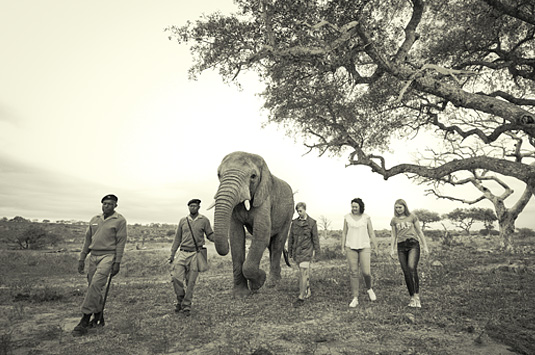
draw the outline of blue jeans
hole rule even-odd
[[[418,276],[417,267],[419,261],[420,255],[420,245],[418,240],[412,238],[397,244],[398,256],[399,261],[404,274],[405,280],[410,296],[412,296],[419,293],[419,280]]]

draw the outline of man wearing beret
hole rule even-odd
[[[198,276],[198,271],[192,269],[191,261],[196,252],[196,247],[193,237],[200,249],[205,243],[204,235],[209,240],[213,242],[213,233],[209,219],[198,213],[200,206],[201,200],[197,199],[193,199],[188,202],[188,206],[190,214],[180,220],[177,228],[173,245],[172,245],[170,258],[168,259],[169,263],[173,263],[172,274],[171,272],[173,286],[177,299],[177,303],[175,308],[175,312],[183,311],[186,316],[190,315],[193,293],[196,280]],[[175,258],[178,249],[178,256]]]
[[[85,240],[79,257],[78,272],[83,275],[86,256],[90,253],[87,273],[88,287],[81,309],[83,315],[81,321],[73,330],[73,335],[83,335],[87,333],[89,327],[104,326],[103,309],[103,291],[107,281],[108,275],[114,276],[119,272],[127,238],[127,223],[124,217],[115,211],[118,200],[117,196],[111,194],[103,197],[101,201],[103,213],[92,218],[85,234]],[[90,320],[92,314],[94,319]]]

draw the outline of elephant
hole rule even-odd
[[[289,184],[271,174],[263,158],[259,155],[239,151],[228,154],[224,157],[218,169],[219,186],[215,196],[214,209],[214,244],[219,255],[227,255],[229,251],[229,238],[233,267],[233,275],[234,279],[233,292],[234,297],[243,297],[255,292],[262,287],[266,280],[266,273],[260,267],[260,262],[265,249],[269,247],[270,259],[270,270],[268,283],[275,284],[281,279],[281,257],[287,237],[293,214],[293,193]],[[252,236],[251,244],[246,257],[246,240],[245,227]]]

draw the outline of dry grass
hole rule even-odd
[[[532,298],[535,293],[534,254],[508,255],[479,251],[474,247],[464,245],[444,250],[435,245],[431,259],[423,259],[420,265],[423,309],[407,309],[408,298],[399,266],[385,254],[374,256],[372,270],[378,301],[371,303],[363,295],[358,309],[350,311],[347,306],[350,299],[349,284],[345,262],[335,249],[324,248],[327,258],[314,263],[312,273],[312,298],[302,307],[294,308],[292,304],[298,293],[295,271],[284,266],[282,282],[274,288],[263,287],[257,294],[242,300],[232,299],[230,258],[210,255],[212,270],[200,276],[196,288],[192,316],[188,318],[173,312],[174,293],[168,279],[167,249],[137,251],[129,250],[121,273],[114,280],[108,301],[106,328],[91,331],[87,337],[73,338],[69,333],[79,318],[78,309],[84,295],[85,279],[76,273],[76,253],[47,254],[29,251],[0,251],[0,258],[8,261],[9,268],[2,268],[3,280],[0,302],[1,317],[4,321],[0,326],[0,354],[56,354],[73,353],[81,355],[94,353],[125,354],[193,353],[208,354],[410,354],[506,353],[508,348],[522,354],[535,353],[535,315]],[[493,266],[512,260],[527,265],[527,271],[520,273],[494,270]],[[443,267],[431,267],[432,260],[441,260]],[[42,265],[43,274],[36,265]],[[265,259],[262,265],[267,270]]]

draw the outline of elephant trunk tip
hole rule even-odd
[[[229,252],[229,246],[228,242],[215,242],[215,246],[216,250],[219,255],[224,256],[228,254]]]

